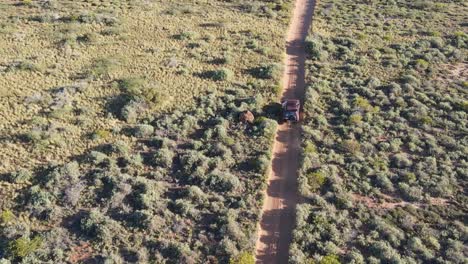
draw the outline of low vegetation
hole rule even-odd
[[[275,64],[281,61],[284,44],[283,38],[289,15],[290,1],[185,1],[33,1],[8,1],[0,5],[0,86],[9,88],[0,91],[0,149],[0,263],[43,263],[254,263],[252,255],[270,154],[270,148],[276,125],[264,108],[277,97],[279,78]],[[239,122],[238,114],[248,110],[258,117],[252,125]]]
[[[297,207],[297,223],[290,252],[293,263],[466,263],[467,256],[466,197],[467,175],[467,98],[466,90],[468,38],[464,16],[468,11],[468,5],[462,1],[332,1],[318,1],[312,33],[307,40],[307,79],[308,85],[305,103],[305,119],[303,129],[303,153],[299,184],[300,192],[306,202]]]

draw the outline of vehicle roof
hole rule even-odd
[[[291,111],[293,111],[298,110],[299,106],[300,105],[299,100],[295,99],[288,99],[284,101],[286,105],[285,104],[286,110]]]
[[[290,102],[299,103],[299,100],[297,99],[286,99],[283,101],[289,103]]]

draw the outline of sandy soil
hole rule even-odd
[[[288,125],[283,124],[279,126],[274,144],[273,153],[272,170],[269,176],[267,189],[259,228],[258,239],[256,245],[256,263],[288,263],[288,253],[295,221],[295,208],[298,200],[297,189],[297,173],[299,166],[301,124]],[[304,42],[312,22],[314,4],[314,0],[296,0],[293,16],[287,36],[287,45],[283,83],[283,99],[290,98],[296,98],[303,99],[305,87],[305,62],[306,58]]]
[[[357,194],[352,194],[353,201],[365,204],[368,208],[389,209],[393,209],[397,207],[404,207],[409,205],[418,208],[420,208],[432,205],[435,206],[445,206],[449,203],[449,199],[431,197],[428,202],[421,203],[415,202],[411,202],[403,201],[395,202],[396,198],[389,195],[382,194],[381,197],[383,197],[385,201],[379,202],[374,199],[370,197],[364,196]]]

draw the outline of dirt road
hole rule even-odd
[[[301,129],[299,123],[292,126],[285,124],[279,126],[273,148],[272,172],[270,174],[260,224],[258,238],[256,245],[256,263],[266,263],[270,264],[279,263],[288,263],[288,253],[295,221],[295,207],[298,201],[297,190],[297,172],[299,167],[300,149],[300,135]],[[314,5],[314,0],[296,0],[294,11],[287,37],[287,46],[283,79],[283,98],[304,98],[305,57],[304,41],[312,21]]]

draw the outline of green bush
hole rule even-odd
[[[329,255],[324,257],[320,260],[319,264],[320,263],[321,264],[340,264],[340,262],[338,256],[334,255]]]
[[[362,123],[362,115],[358,114],[352,114],[349,118],[349,124],[353,125],[357,125],[361,123]]]
[[[305,46],[307,53],[312,57],[310,58],[314,59],[322,60],[328,57],[328,54],[326,50],[324,50],[322,41],[319,38],[315,37],[308,37],[306,40]]]
[[[159,166],[165,168],[170,168],[172,165],[174,156],[175,156],[174,152],[170,150],[167,148],[161,148],[154,154],[153,159],[154,165]]]
[[[125,93],[127,93],[132,96],[138,95],[145,84],[146,83],[144,79],[140,78],[125,78],[127,79],[122,79],[118,81],[119,88]]]
[[[314,192],[318,190],[322,187],[325,182],[327,178],[325,174],[324,173],[320,171],[316,171],[316,172],[307,173],[305,177],[307,178],[308,185],[310,186],[312,192]]]
[[[207,184],[212,187],[212,188],[221,192],[228,192],[237,189],[241,184],[238,178],[234,175],[228,172],[214,171],[208,175]]]
[[[358,141],[350,139],[351,140],[344,140],[341,145],[342,149],[347,152],[354,155],[360,152],[361,148],[360,144]]]
[[[110,137],[111,133],[110,131],[101,129],[99,129],[94,132],[92,137],[97,140],[100,139],[106,139]]]
[[[142,124],[137,126],[134,128],[134,135],[137,137],[143,138],[144,137],[149,137],[154,134],[154,130],[155,130],[153,126],[146,124]]]
[[[307,141],[304,148],[303,149],[304,154],[313,154],[317,152],[317,149],[314,143],[310,141]]]
[[[230,259],[229,264],[254,264],[255,262],[255,260],[254,255],[248,252],[242,252],[237,256]]]
[[[1,212],[0,217],[0,223],[3,224],[7,224],[11,222],[15,219],[15,215],[9,210],[5,210]]]
[[[32,176],[32,172],[26,169],[22,169],[12,173],[8,176],[8,180],[13,183],[25,182],[31,180],[33,175]]]
[[[10,242],[8,246],[8,250],[11,255],[16,258],[16,257],[23,258],[27,256],[37,250],[42,246],[43,241],[41,237],[37,236],[30,240],[30,239],[26,237],[22,237],[17,239]]]
[[[182,40],[193,40],[197,35],[197,33],[196,32],[188,31],[184,31],[179,34],[174,36],[175,39]]]
[[[126,155],[129,153],[130,149],[130,147],[128,143],[124,141],[119,141],[121,140],[117,141],[111,145],[111,151],[115,153],[117,153],[121,155]]]
[[[103,226],[105,221],[105,217],[102,213],[97,210],[92,210],[89,214],[80,221],[80,230],[85,234],[89,236],[94,238],[98,237],[103,230],[102,227]]]
[[[155,87],[150,86],[147,81],[141,78],[127,78],[125,79],[121,79],[118,83],[119,87],[125,95],[127,95],[131,100],[133,102],[143,101],[153,106],[156,104],[161,102],[162,94],[161,96],[160,90]]]
[[[412,161],[409,159],[407,154],[405,153],[399,153],[394,155],[393,155],[391,159],[392,161],[392,165],[398,168],[406,168],[411,166],[412,165]]]
[[[90,76],[94,78],[100,78],[106,76],[112,71],[116,69],[120,64],[120,62],[115,58],[102,58],[94,61],[87,73]]]
[[[221,69],[209,72],[208,74],[210,77],[212,79],[216,81],[228,81],[232,79],[234,75],[234,73],[230,70],[226,68],[221,68]]]
[[[260,66],[251,70],[252,75],[253,75],[258,78],[263,79],[275,79],[279,77],[281,73],[281,66],[277,64],[264,64]]]
[[[130,123],[135,123],[138,119],[140,116],[141,112],[146,108],[142,103],[142,101],[138,100],[131,100],[121,108],[120,113],[121,118]]]

